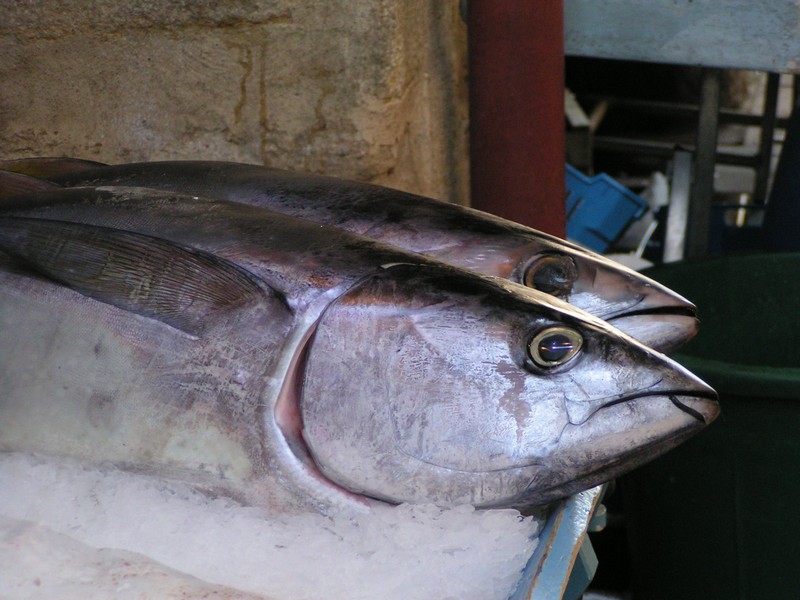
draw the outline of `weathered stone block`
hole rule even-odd
[[[104,0],[88,4],[76,0],[60,3],[30,0],[7,5],[0,28],[0,156],[6,158],[30,155],[72,155],[109,162],[190,158],[237,160],[374,181],[445,199],[465,199],[467,195],[466,35],[455,3],[393,0],[332,0],[324,3],[294,2],[289,0],[173,3]]]

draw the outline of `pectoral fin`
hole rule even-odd
[[[89,160],[67,157],[36,157],[20,159],[0,161],[0,169],[16,172],[34,177],[47,179],[55,176],[82,172],[99,167],[108,166],[107,164]]]
[[[11,171],[4,171],[0,170],[0,200],[34,193],[51,191],[61,189],[61,186],[36,177]]]
[[[270,293],[255,277],[232,263],[208,253],[150,236],[102,227],[30,218],[4,217],[0,219],[0,249],[34,272],[92,298],[138,314],[156,319],[193,335],[198,335],[221,313],[264,298]]]

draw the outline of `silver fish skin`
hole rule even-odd
[[[603,322],[554,298],[495,278],[488,278],[333,229],[240,204],[136,188],[72,189],[25,198],[22,207],[0,210],[0,252],[7,256],[0,274],[0,449],[71,456],[187,480],[203,489],[290,511],[354,509],[375,500],[522,508],[545,503],[609,479],[655,457],[702,429],[720,410],[713,390],[679,365]]]
[[[487,275],[500,277],[549,293],[614,324],[618,328],[659,351],[668,352],[696,335],[698,324],[694,304],[655,281],[587,249],[530,228],[482,212],[375,185],[238,163],[201,161],[151,162],[104,166],[72,159],[25,159],[0,163],[0,167],[33,174],[63,186],[104,185],[142,186],[182,192],[260,206],[292,216],[340,228]]]

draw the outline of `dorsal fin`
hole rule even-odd
[[[33,177],[47,179],[55,176],[78,173],[99,167],[109,166],[105,163],[70,157],[34,157],[0,161],[0,169],[28,175]]]
[[[36,273],[102,302],[161,321],[193,335],[199,335],[218,314],[264,298],[268,293],[254,276],[234,264],[208,253],[158,238],[110,228],[32,218],[0,217],[0,249]]]
[[[0,170],[0,200],[13,197],[34,193],[46,191],[50,191],[62,188],[59,185],[31,176],[11,171]]]

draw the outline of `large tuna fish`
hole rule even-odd
[[[138,163],[108,166],[76,159],[23,159],[0,163],[0,168],[31,174],[65,186],[88,185],[126,185],[159,188],[255,205],[293,216],[345,229],[411,251],[426,254],[448,263],[488,275],[499,276],[558,297],[613,324],[630,335],[659,350],[667,351],[691,338],[698,331],[694,305],[665,287],[623,266],[576,245],[492,215],[379,186],[236,163],[200,161]]]
[[[0,449],[67,455],[180,478],[251,502],[298,510],[326,510],[340,503],[379,500],[522,507],[546,502],[602,482],[658,455],[698,431],[718,414],[715,392],[678,365],[595,318],[545,294],[461,270],[337,230],[245,205],[136,188],[73,189],[23,198],[0,209],[0,256],[7,256],[0,277]]]

